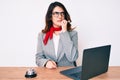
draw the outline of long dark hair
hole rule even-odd
[[[65,13],[65,18],[64,16],[65,20],[69,21],[67,25],[67,30],[70,31],[72,30],[70,22],[71,22],[71,19],[69,14],[63,4],[59,2],[54,2],[50,4],[45,17],[45,24],[46,22],[45,28],[41,31],[44,33],[48,32],[53,24],[52,19],[51,21],[52,17],[52,13],[53,9],[57,6],[61,7],[63,9]]]

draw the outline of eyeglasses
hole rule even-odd
[[[63,18],[65,14],[65,13],[66,12],[54,12],[51,14],[55,17],[58,17],[60,14]]]

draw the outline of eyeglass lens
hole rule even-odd
[[[60,16],[58,15],[64,16],[64,12],[53,12],[53,15],[57,17]]]

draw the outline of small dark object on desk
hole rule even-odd
[[[32,68],[31,68],[27,70],[25,76],[27,78],[33,78],[37,76],[37,75],[34,69]]]

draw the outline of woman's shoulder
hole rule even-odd
[[[43,37],[45,34],[46,33],[40,32],[38,33],[38,37]]]
[[[70,35],[74,35],[78,33],[76,30],[71,30],[73,31],[69,31]]]
[[[42,31],[37,33],[39,34],[37,35],[44,35],[45,33],[44,34]]]

